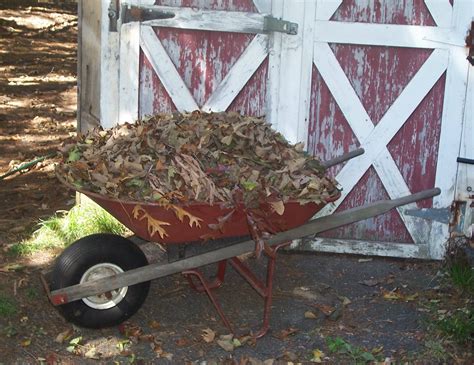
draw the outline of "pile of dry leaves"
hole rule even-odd
[[[262,200],[281,201],[296,200],[302,203],[310,202],[323,203],[335,192],[335,183],[324,175],[324,169],[317,159],[304,153],[301,145],[291,146],[280,134],[276,132],[261,118],[243,116],[237,113],[216,113],[208,114],[195,112],[188,114],[161,114],[138,121],[134,124],[124,124],[108,130],[95,129],[79,137],[78,143],[64,147],[64,162],[58,166],[58,171],[70,183],[79,188],[116,198],[145,202],[150,201],[172,203],[201,202],[212,204],[217,202],[244,203],[246,207],[253,208]]]
[[[301,145],[291,145],[261,118],[243,116],[237,113],[218,113],[206,114],[195,112],[188,114],[162,114],[140,120],[133,124],[124,124],[108,130],[95,129],[79,137],[78,142],[63,148],[64,160],[57,168],[60,176],[78,189],[95,192],[114,198],[137,202],[134,212],[135,219],[139,215],[142,202],[152,202],[174,211],[182,223],[184,215],[190,218],[190,227],[194,223],[199,227],[200,218],[193,216],[182,208],[188,203],[219,204],[223,207],[232,208],[232,212],[220,218],[221,225],[230,220],[233,211],[239,207],[244,207],[251,233],[257,244],[257,254],[261,251],[264,244],[262,237],[277,231],[268,220],[268,208],[282,216],[287,201],[324,203],[338,193],[334,181],[324,175],[324,169],[318,160],[304,153]],[[166,234],[158,223],[169,225],[148,216],[149,235],[160,233],[161,239]]]

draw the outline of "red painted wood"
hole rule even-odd
[[[168,113],[176,111],[176,108],[171,98],[159,79],[146,56],[145,56],[141,50],[140,55],[140,68],[139,99],[139,109],[140,117],[143,117],[147,115],[151,115],[157,112]],[[150,97],[150,90],[154,90]]]
[[[156,28],[156,33],[176,68],[199,106],[203,106],[250,43],[254,36],[249,34],[185,30],[186,29]],[[146,58],[142,53],[140,65],[140,116],[161,112],[171,112],[177,109]],[[268,66],[267,59],[259,68],[233,102],[228,110],[239,111],[244,114],[260,116],[265,114],[266,83]],[[158,0],[155,5],[192,7],[207,10],[218,10],[258,12],[251,0]]]
[[[410,190],[414,192],[432,188],[434,187],[435,183],[439,141],[441,126],[443,96],[445,85],[445,75],[437,81],[433,88],[427,95],[405,124],[388,145],[388,149],[395,161]],[[416,204],[421,208],[428,208],[432,206],[432,199],[428,199]]]
[[[268,57],[260,66],[231,104],[228,109],[230,111],[237,111],[244,115],[261,116],[265,115],[266,111],[266,89],[268,66]]]
[[[431,54],[430,50],[389,47],[330,44],[330,46],[372,121],[376,125],[403,90],[413,76]],[[434,187],[444,88],[444,76],[438,82],[388,145],[388,149],[408,186],[414,192]],[[312,101],[309,125],[308,150],[327,159],[357,147],[359,143],[323,81],[318,72],[313,70]],[[331,20],[391,24],[436,25],[422,0],[384,1],[370,1],[345,0],[333,16]],[[324,237],[412,243],[410,236],[397,212],[393,211],[382,216],[357,223],[326,233]],[[337,211],[365,204],[378,199],[385,199],[389,197],[372,166],[365,174]],[[425,201],[418,207],[431,207],[431,201]],[[336,175],[342,166],[330,171]]]
[[[431,26],[436,25],[428,10],[423,0],[378,0],[374,1],[364,0],[344,0],[330,20],[357,22],[378,23],[389,24],[422,25]]]
[[[410,235],[404,225],[397,211],[393,210],[389,212],[372,218],[323,233],[321,237],[337,238],[342,239],[355,239],[371,241],[390,242],[413,243]],[[364,175],[356,186],[346,198],[344,202],[339,206],[336,212],[344,211],[353,207],[361,206],[379,200],[383,200],[390,199],[373,167],[371,167]]]
[[[309,117],[308,144],[308,151],[324,161],[334,158],[359,147],[360,145],[342,113],[317,69],[313,66],[312,84],[311,91],[311,100]],[[339,164],[329,170],[330,175],[335,176],[345,164]]]

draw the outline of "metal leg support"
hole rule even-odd
[[[272,302],[273,286],[273,278],[275,270],[276,256],[277,251],[281,248],[289,245],[291,242],[287,242],[271,247],[267,246],[264,251],[268,259],[266,277],[265,281],[259,279],[242,260],[236,257],[230,259],[229,261],[232,266],[249,284],[264,300],[264,305],[262,325],[260,329],[252,337],[259,338],[265,335],[269,328],[270,315]],[[206,292],[225,325],[230,331],[234,333],[231,325],[224,313],[220,304],[212,290],[220,286],[224,279],[226,261],[220,261],[218,268],[218,273],[216,279],[212,282],[208,282],[199,270],[190,270],[183,272],[189,280],[191,286],[199,292]],[[201,283],[196,285],[192,279],[194,275]]]
[[[182,273],[186,276],[190,286],[195,290],[199,292],[204,292],[210,289],[214,289],[218,288],[222,285],[224,281],[227,263],[227,260],[223,260],[218,263],[218,268],[217,273],[215,279],[211,282],[205,280],[204,282],[198,277],[201,283],[199,284],[195,283],[192,276],[197,270],[191,270]]]
[[[182,272],[188,279],[192,287],[200,292],[205,291],[215,308],[224,323],[224,325],[228,328],[230,332],[234,333],[232,326],[224,313],[220,304],[216,297],[212,292],[212,288],[211,287],[213,283],[210,283],[207,281],[199,270],[195,269],[196,270],[190,270]],[[195,286],[191,278],[192,274],[197,277],[201,284],[197,286]],[[223,265],[225,269],[226,261],[219,262],[219,270]],[[221,282],[217,287],[220,286]],[[217,281],[213,282],[216,283]]]

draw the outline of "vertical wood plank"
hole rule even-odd
[[[121,26],[120,43],[119,72],[119,112],[118,123],[134,122],[138,117],[139,63],[140,45],[139,47],[140,33],[140,24],[136,22],[125,24]]]
[[[96,2],[89,4],[82,0],[79,4],[80,13],[78,22],[80,29],[78,67],[78,107],[79,112],[78,119],[78,129],[83,132],[99,124],[100,112],[100,101],[101,89],[99,80],[99,76],[101,71],[101,32],[103,31],[101,25],[101,2]]]
[[[466,59],[467,53],[467,48],[455,47],[451,47],[449,60],[447,70],[441,130],[436,177],[436,185],[441,189],[443,193],[434,199],[434,208],[440,208],[449,207],[454,197],[455,183],[457,171],[457,166],[456,159],[459,152],[459,146],[461,138],[463,116],[466,99],[466,91],[469,68],[472,67]],[[471,1],[454,1],[452,25],[453,32],[461,36],[465,36],[465,32],[469,28],[471,20],[474,15],[474,3]]]
[[[470,66],[469,73],[468,84],[466,93],[467,97],[464,113],[463,124],[463,130],[460,149],[459,156],[465,158],[474,159],[474,68]],[[469,201],[474,193],[474,165],[466,164],[459,164],[459,169],[457,181],[456,193],[455,200]]]
[[[312,47],[303,47],[303,44],[307,45],[312,44],[316,9],[315,2],[305,2],[296,6],[290,1],[283,1],[282,17],[286,20],[299,24],[298,35],[282,35],[282,45],[280,56],[280,68],[278,94],[278,105],[274,108],[273,122],[276,129],[280,132],[292,143],[307,142],[308,121],[311,84],[312,60]]]
[[[270,33],[269,44],[269,63],[268,70],[267,93],[266,109],[267,111],[267,120],[276,130],[278,127],[278,107],[279,103],[281,59],[282,41],[282,34],[277,32]],[[283,0],[272,0],[271,9],[271,15],[277,18],[281,18],[283,14]]]
[[[119,32],[109,32],[109,26],[110,20],[108,16],[108,9],[110,0],[101,0],[101,43],[100,82],[101,86],[100,101],[100,124],[105,128],[110,128],[117,124],[118,120],[119,102],[119,39]]]
[[[139,116],[139,95],[140,43],[140,29],[141,25],[138,21],[125,24],[122,24],[120,29],[119,64],[119,102],[118,121],[119,123],[135,121]],[[138,6],[148,6],[154,4],[155,0],[129,0],[127,4]]]

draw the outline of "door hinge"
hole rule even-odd
[[[271,16],[264,16],[264,24],[263,28],[264,32],[278,32],[285,33],[291,35],[296,35],[298,32],[298,24],[280,19],[275,18]]]
[[[466,38],[466,45],[468,48],[468,53],[467,60],[468,60],[470,64],[474,66],[474,21],[471,22],[471,27],[468,34]]]
[[[109,32],[117,32],[117,24],[119,16],[118,11],[118,7],[117,0],[111,0],[108,8],[109,26]]]
[[[109,32],[117,32],[119,22],[122,24],[133,22],[161,19],[169,19],[175,17],[174,13],[155,9],[135,6],[132,6],[128,4],[122,4],[119,11],[116,0],[111,0],[108,10],[109,24]]]
[[[421,209],[413,209],[405,210],[405,215],[411,216],[442,223],[447,224],[450,222],[451,214],[450,210],[447,208],[423,208]]]
[[[162,19],[168,19],[176,17],[173,12],[144,7],[132,6],[125,4],[121,8],[120,16],[121,18],[122,24],[124,24],[132,22],[153,20]]]

